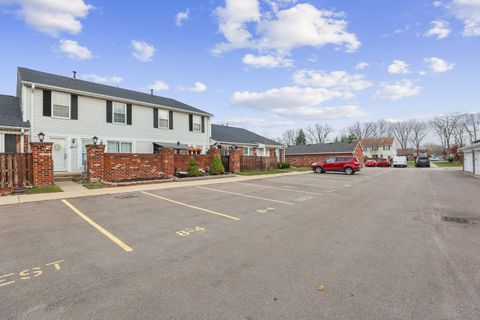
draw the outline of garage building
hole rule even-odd
[[[477,141],[471,145],[469,145],[459,149],[460,152],[461,150],[464,154],[464,159],[463,168],[464,172],[467,172],[473,174],[477,176],[480,176],[480,141]]]

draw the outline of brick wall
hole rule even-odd
[[[86,145],[86,161],[88,181],[91,182],[98,182],[104,180],[104,155],[105,145]]]
[[[229,151],[229,170],[230,172],[235,173],[240,172],[241,160],[241,159],[243,152],[241,149],[234,149]]]
[[[54,181],[53,163],[52,152],[52,143],[30,143],[32,154],[33,186],[38,187],[49,187],[53,185]]]
[[[19,153],[21,153],[22,149],[21,140],[21,135],[16,135],[16,139],[17,151]],[[23,153],[28,153],[28,141],[29,137],[28,135],[24,135]]]
[[[104,154],[104,180],[109,181],[134,180],[135,179],[158,179],[165,178],[166,174],[164,169],[165,167],[163,155],[161,153],[151,154],[132,154],[112,153]]]
[[[208,170],[212,162],[215,155],[221,156],[221,150],[213,148],[211,148],[207,154],[177,154],[174,155],[174,166],[177,171],[187,171],[190,158],[194,158],[196,160],[196,164],[199,169],[203,169]]]

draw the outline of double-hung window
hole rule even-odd
[[[389,151],[392,149],[390,147],[392,146],[389,145],[384,145],[384,151]]]
[[[126,124],[126,105],[125,103],[113,102],[113,123],[120,124]]]
[[[52,116],[54,117],[61,118],[70,119],[71,99],[69,94],[58,92],[52,92]]]
[[[107,144],[107,152],[110,153],[132,153],[133,147],[131,142],[115,141],[108,141]]]
[[[243,150],[243,155],[248,156],[252,156],[253,154],[253,148],[251,147],[244,147]]]
[[[201,116],[194,115],[193,118],[193,132],[201,132],[201,125],[202,127],[201,120]]]
[[[163,110],[159,109],[158,112],[158,127],[161,128],[168,129],[169,127],[169,111],[167,110]]]

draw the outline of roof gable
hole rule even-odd
[[[243,144],[256,144],[275,145],[282,146],[282,144],[257,134],[248,130],[242,128],[220,125],[212,124],[211,128],[212,132],[211,136],[213,140],[224,142],[236,143]]]
[[[76,79],[20,67],[18,69],[18,75],[21,81],[29,82],[73,90],[123,99],[135,101],[178,109],[188,112],[210,115],[209,113],[181,102],[173,99],[145,93],[96,83],[79,79]]]

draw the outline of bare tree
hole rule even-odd
[[[320,124],[318,123],[313,126],[306,128],[307,136],[309,143],[325,143],[328,139],[330,135],[333,131],[333,127],[332,127],[328,124]]]
[[[424,121],[416,120],[412,120],[411,123],[411,140],[413,143],[416,149],[417,155],[419,154],[420,145],[427,135],[428,133],[428,125]]]
[[[450,148],[451,139],[455,129],[463,115],[456,113],[452,113],[434,117],[431,121],[432,126],[442,142],[442,145],[448,149]]]
[[[288,129],[282,133],[282,137],[281,139],[284,144],[288,146],[295,145],[296,131],[292,129]]]
[[[382,137],[391,136],[392,134],[392,132],[391,123],[383,119],[381,119],[375,122],[376,131],[375,129],[375,136],[378,137]]]
[[[464,128],[468,136],[469,142],[472,144],[479,139],[480,139],[480,113],[467,113],[463,115],[463,122]]]
[[[408,143],[410,139],[411,133],[412,135],[413,120],[407,120],[403,121],[399,121],[392,124],[392,132],[395,137],[399,143],[402,149],[406,149],[408,147]]]
[[[358,122],[354,123],[348,127],[348,131],[350,135],[355,136],[358,140],[362,140],[362,139],[371,137],[375,135],[376,127],[375,123],[373,122],[367,122],[363,123],[356,121]]]

